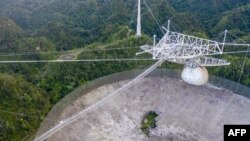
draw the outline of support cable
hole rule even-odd
[[[154,59],[150,58],[137,58],[139,59],[133,58],[124,58],[122,59],[90,59],[74,60],[16,60],[10,61],[8,60],[4,61],[0,61],[0,64],[4,64],[17,63],[56,63],[73,62],[106,62],[123,61],[150,61]]]
[[[248,44],[247,49],[248,50],[245,55],[244,58],[243,64],[242,65],[240,74],[237,85],[235,90],[237,93],[240,83],[240,82],[242,78],[244,71],[246,63],[248,56],[249,51],[250,53],[249,49],[250,51],[250,44]],[[241,39],[237,36],[230,32],[229,31],[230,34],[238,39],[244,43],[247,43],[245,41]]]
[[[60,122],[61,123],[55,126],[49,130],[47,131],[43,134],[35,139],[34,141],[43,141],[50,137],[52,135],[66,126],[74,122],[80,118],[91,112],[95,110],[104,104],[120,94],[132,86],[143,78],[159,66],[165,61],[163,60],[158,60],[157,62],[147,69],[142,73],[136,77],[131,81],[126,84],[117,90],[110,94],[106,97],[94,104],[90,106],[76,114]]]
[[[247,52],[245,55],[244,60],[242,66],[241,73],[240,71],[240,76],[238,80],[238,82],[236,88],[236,93],[238,90],[238,88],[243,75],[246,63],[248,57],[248,53],[250,52]],[[250,49],[250,46],[248,46],[248,51]]]
[[[33,55],[41,55],[52,54],[59,53],[57,54],[64,53],[74,53],[77,51],[54,51],[52,52],[40,52],[42,53],[37,52],[33,52],[19,53],[0,53],[0,56],[18,56]],[[80,51],[81,53],[86,52],[104,51],[117,50],[121,50],[130,49],[141,48],[138,46],[136,47],[130,47],[114,48],[98,49],[86,49],[86,50],[84,49]]]
[[[147,0],[143,0],[143,1],[147,8],[149,12],[158,26],[160,29],[163,35],[165,34],[159,22],[154,15],[151,9],[148,5],[146,1]]]
[[[23,117],[27,117],[39,119],[50,121],[57,122],[57,120],[50,119],[46,118],[42,118],[37,116],[25,114],[23,113],[11,112],[13,111],[0,110],[0,112],[4,113],[9,114],[15,115]]]

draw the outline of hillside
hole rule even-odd
[[[36,60],[59,59],[63,56],[73,54],[75,59],[128,58],[134,58],[136,52],[140,51],[139,46],[147,43],[152,44],[152,35],[156,34],[158,40],[163,35],[143,2],[142,5],[142,25],[143,35],[140,39],[135,37],[136,15],[136,0],[0,0],[0,60]],[[144,68],[153,62],[151,61],[129,62],[97,62],[91,63],[85,62],[61,63],[0,64],[0,98],[0,110],[7,110],[15,112],[44,117],[47,113],[48,109],[55,104],[62,98],[77,87],[100,77],[114,73],[127,70]],[[231,0],[146,0],[155,16],[158,20],[160,25],[166,26],[168,18],[172,20],[171,30],[182,32],[205,38],[218,39],[219,34],[226,29],[235,34],[246,41],[250,41],[250,16],[250,0],[241,0],[239,1]],[[34,133],[38,127],[41,120],[30,118],[25,118],[21,115],[16,117],[9,114],[0,112],[0,127],[5,127],[0,132],[0,141],[13,140],[20,140]],[[232,62],[232,66],[212,68],[209,69],[210,73],[235,81],[238,81],[241,74],[241,68],[245,54],[240,54],[236,56],[221,56]],[[248,56],[240,83],[250,87],[250,60]],[[168,63],[162,64],[162,68],[176,68],[180,69],[184,66]],[[8,55],[3,53],[18,53]],[[146,58],[151,56],[139,56]]]
[[[22,30],[14,21],[9,18],[4,16],[0,16],[0,38],[1,52],[5,51],[11,48],[12,48],[13,41],[23,35],[23,31]]]
[[[1,110],[0,115],[0,128],[1,126],[0,135],[0,141],[13,141],[20,140],[27,136],[31,135],[30,133],[35,132],[43,118],[48,111],[50,106],[48,98],[44,91],[30,83],[26,82],[24,79],[19,76],[13,76],[6,74],[0,73],[0,106]],[[23,116],[21,117],[15,114],[17,113],[21,113],[29,116]],[[31,116],[39,117],[37,118],[29,117]]]
[[[229,29],[233,30],[230,32],[232,32],[238,36],[244,36],[245,33],[249,33],[250,31],[250,4],[247,4],[247,5],[239,7],[235,9],[222,13],[219,17],[220,20],[216,24],[211,30],[211,31],[215,33],[222,29],[223,28]]]
[[[67,50],[82,47],[95,42],[103,42],[110,34],[110,32],[102,32],[109,27],[114,28],[113,33],[116,32],[115,26],[120,25],[129,26],[129,28],[134,29],[136,20],[136,1],[132,0],[85,0],[87,1],[77,0],[70,1],[64,0],[47,0],[43,1],[39,0],[24,0],[20,1],[14,0],[7,2],[2,2],[2,11],[0,15],[4,15],[10,18],[30,35],[34,37],[44,37],[48,39],[52,42],[57,50]],[[208,36],[214,38],[221,32],[226,29],[234,31],[237,35],[242,36],[249,34],[248,23],[249,15],[247,3],[249,3],[249,0],[236,1],[230,0],[209,0],[205,1],[197,0],[186,1],[180,0],[146,0],[161,25],[166,25],[168,19],[171,19],[173,24],[172,30],[175,30],[191,34]],[[157,25],[147,9],[145,4],[142,3],[142,23],[143,32],[151,36],[154,34],[162,35]]]

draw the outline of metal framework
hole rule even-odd
[[[230,62],[226,61],[227,60],[222,59],[207,57],[206,56],[218,55],[223,54],[233,54],[238,53],[249,52],[250,44],[244,44],[226,43],[227,31],[226,29],[224,36],[223,43],[211,40],[201,38],[180,33],[170,31],[170,20],[168,21],[168,25],[167,30],[165,27],[161,27],[158,21],[155,17],[148,5],[146,1],[147,0],[143,0],[148,10],[157,24],[160,28],[166,30],[165,34],[160,41],[156,45],[154,36],[154,45],[152,46],[147,45],[141,46],[142,52],[137,53],[137,55],[145,53],[149,53],[152,54],[154,60],[165,60],[176,63],[183,64],[189,67],[210,66],[221,66],[230,65]],[[224,46],[243,46],[248,47],[248,51],[228,52],[224,52]],[[138,4],[138,15],[139,15],[140,7]],[[140,0],[137,1],[140,3]]]
[[[190,67],[207,66],[221,66],[230,65],[230,62],[227,61],[223,59],[214,58],[210,57],[205,57],[208,56],[215,55],[224,54],[223,50],[225,45],[244,46],[249,46],[249,44],[235,44],[225,43],[227,30],[226,30],[223,43],[206,39],[201,38],[184,34],[175,32],[169,31],[169,27],[170,21],[168,23],[168,27],[167,29],[163,27],[166,31],[166,33],[160,41],[152,46],[147,45],[141,46],[141,49],[145,51],[137,53],[137,55],[144,53],[148,53],[152,54],[153,58],[154,59],[161,60],[165,60],[176,63],[183,64]]]

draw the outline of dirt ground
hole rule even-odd
[[[66,127],[52,136],[48,141],[199,141],[223,141],[223,124],[250,124],[250,100],[242,96],[234,94],[232,92],[215,87],[209,84],[202,86],[192,86],[180,80],[166,77],[150,77],[144,79],[126,91],[122,93],[99,108]],[[94,90],[83,96],[67,107],[59,119],[64,119],[70,116],[101,99],[120,87],[130,80],[122,81],[112,84],[105,85]],[[159,115],[157,118],[157,128],[150,130],[150,137],[145,136],[140,129],[141,121],[144,115],[150,111],[156,111]]]

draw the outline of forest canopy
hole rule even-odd
[[[114,58],[134,58],[136,52],[140,51],[139,46],[146,44],[152,44],[152,36],[156,33],[158,40],[162,37],[161,31],[142,0],[142,29],[143,35],[140,39],[135,37],[136,19],[136,0],[0,0],[0,60],[42,60],[57,59],[66,54],[74,55],[75,59]],[[142,62],[109,62],[105,63],[101,62],[89,63],[58,63],[0,64],[0,141],[13,141],[31,138],[35,133],[41,122],[52,106],[77,87],[100,77],[117,72],[134,69],[139,69],[151,63],[149,60]],[[171,30],[186,33],[204,38],[217,39],[222,42],[221,33],[226,29],[238,37],[237,41],[243,40],[250,43],[250,0],[175,0],[146,0],[160,25],[166,26],[168,20],[171,19]],[[250,87],[250,58],[244,54],[219,56],[226,59],[233,64],[225,67],[218,67],[209,69],[210,73],[219,76],[235,81]],[[36,116],[37,118],[31,118],[24,116],[15,116],[12,114],[7,114],[6,111]],[[170,63],[161,67],[167,68],[182,69],[182,66]],[[117,51],[104,51],[115,47]],[[229,38],[228,41],[236,41],[236,38]],[[98,49],[98,51],[88,52],[85,50],[91,50]],[[14,55],[7,55],[3,53],[14,53]],[[246,66],[242,69],[243,61]],[[19,55],[23,53],[27,55]]]

